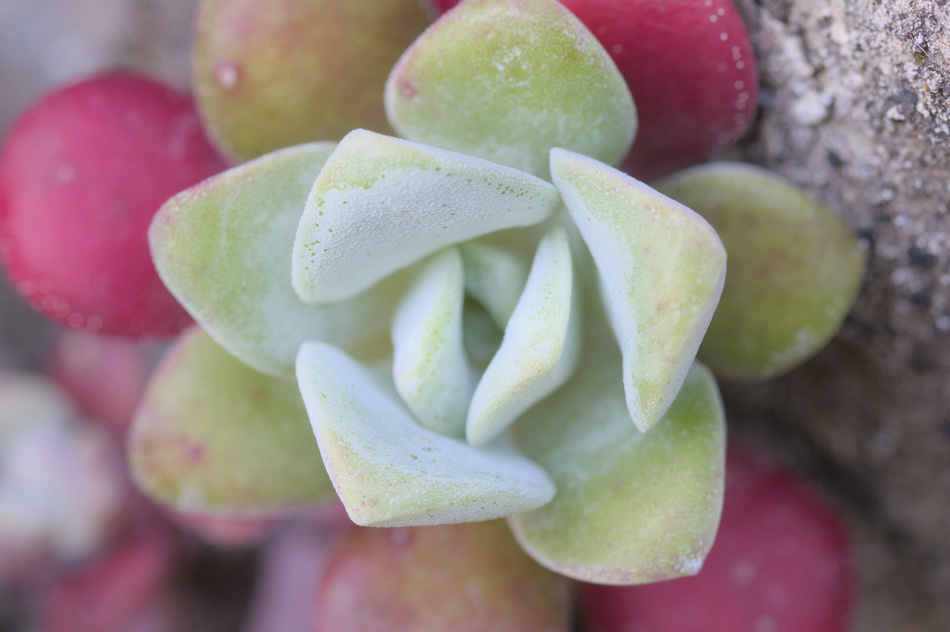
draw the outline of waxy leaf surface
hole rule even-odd
[[[293,250],[293,286],[306,302],[321,303],[347,299],[398,269],[447,246],[502,229],[538,224],[553,214],[561,204],[558,193],[549,183],[522,172],[468,156],[358,129],[342,140],[315,182],[299,226]]]
[[[661,185],[661,189],[705,217],[718,232],[729,255],[729,270],[721,300],[698,354],[719,376],[736,379],[765,379],[792,369],[821,349],[839,328],[861,285],[866,254],[849,228],[839,218],[805,194],[769,172],[751,165],[717,163],[686,170]]]
[[[636,131],[636,111],[627,85],[606,51],[576,17],[553,0],[470,0],[443,16],[408,49],[390,75],[385,92],[386,110],[393,128],[403,137],[472,155],[548,178],[548,151],[554,147],[564,147],[615,165],[628,152]]]
[[[315,143],[281,150],[230,170],[181,193],[169,200],[154,218],[149,233],[153,257],[161,278],[183,305],[220,345],[251,367],[270,375],[292,377],[297,349],[304,340],[327,340],[349,349],[385,334],[388,324],[385,315],[393,311],[402,286],[399,282],[384,283],[346,302],[325,306],[312,306],[301,301],[291,286],[291,256],[297,225],[312,184],[335,145],[328,143]]]
[[[420,426],[400,404],[396,395],[378,381],[378,377],[338,349],[324,343],[304,343],[298,356],[297,373],[300,388],[328,471],[352,521],[364,526],[417,526],[486,520],[526,511],[546,504],[556,492],[547,473],[509,445],[498,443],[480,450]]]
[[[644,434],[630,424],[621,382],[617,378],[620,362],[614,349],[589,351],[571,382],[527,413],[515,426],[518,440],[528,455],[542,464],[554,480],[559,492],[552,502],[537,510],[509,518],[513,532],[526,551],[549,569],[583,581],[608,584],[638,584],[696,574],[713,543],[723,502],[725,445],[725,425],[719,394],[710,372],[700,365],[694,365],[676,399],[662,420]]]
[[[474,393],[466,422],[466,436],[472,445],[482,445],[495,437],[509,426],[519,415],[560,386],[572,375],[579,355],[580,331],[580,311],[575,300],[573,266],[567,231],[561,226],[547,235],[540,243],[523,293],[507,325],[500,348],[488,366]]]
[[[195,326],[181,336],[152,378],[131,429],[128,450],[132,475],[141,488],[155,500],[192,515],[244,518],[265,518],[331,501],[335,495],[309,427],[306,411],[295,383],[256,372],[227,354],[203,331]]]
[[[462,334],[464,294],[464,277],[462,259],[457,248],[449,248],[431,257],[422,265],[419,275],[406,294],[393,319],[392,338],[394,353],[393,375],[396,388],[421,424],[444,435],[460,438],[464,435],[466,413],[477,381],[477,373],[468,360]]]
[[[720,297],[725,276],[726,252],[712,227],[701,216],[629,176],[589,158],[556,148],[551,154],[552,175],[568,209],[592,255],[599,273],[602,299],[623,355],[623,378],[630,415],[640,430],[650,429],[671,404],[685,378]]]

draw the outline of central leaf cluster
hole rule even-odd
[[[407,51],[386,82],[385,102],[393,127],[410,141],[357,129],[337,144],[315,143],[280,150],[232,169],[174,197],[156,214],[148,237],[159,276],[205,331],[185,336],[154,379],[136,421],[131,448],[135,477],[151,494],[187,511],[232,516],[277,516],[337,494],[355,523],[373,526],[425,525],[506,518],[523,548],[549,568],[590,582],[635,583],[694,573],[712,543],[722,503],[725,430],[718,392],[710,372],[692,362],[723,290],[726,255],[716,231],[695,212],[607,165],[624,157],[636,131],[636,112],[629,91],[609,56],[580,22],[556,2],[477,0],[442,18]],[[239,403],[203,413],[202,421],[186,424],[212,384],[221,397]],[[299,431],[300,418],[309,419],[321,456],[310,459]],[[250,471],[236,472],[234,453],[262,455]],[[327,476],[313,472],[313,460],[322,460]],[[208,424],[213,413],[234,419]]]
[[[331,482],[354,522],[377,526],[417,525],[485,520],[556,507],[555,494],[572,505],[591,501],[591,490],[570,499],[571,482],[557,481],[567,471],[545,461],[569,445],[542,446],[559,425],[607,423],[615,439],[589,448],[613,450],[663,419],[686,381],[702,391],[694,410],[651,431],[661,447],[637,440],[626,449],[689,479],[697,489],[709,490],[706,468],[721,465],[722,419],[713,380],[705,371],[686,377],[722,289],[726,258],[717,234],[694,212],[606,165],[560,148],[551,152],[553,184],[526,173],[469,156],[357,129],[337,145],[313,144],[282,150],[235,168],[175,197],[158,214],[149,234],[157,267],[168,287],[222,347],[257,371],[279,377],[295,376]],[[610,366],[609,390],[592,403],[588,397],[601,387],[562,388],[555,398],[566,399],[540,434],[534,430],[538,404],[572,379],[580,362],[591,366],[583,373],[601,375]],[[686,445],[679,425],[698,422],[702,446],[696,455],[677,445],[688,465],[674,467],[666,441]],[[679,492],[680,501],[698,506],[705,536],[718,515],[721,481],[710,503]],[[614,477],[610,457],[586,474],[579,464],[574,476]],[[588,455],[580,451],[565,458],[582,463]],[[520,419],[524,432],[507,432]]]

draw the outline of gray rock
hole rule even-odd
[[[944,630],[950,618],[950,402],[950,134],[950,5],[944,0],[894,0],[882,3],[869,0],[739,0],[738,4],[748,23],[760,66],[764,103],[756,129],[730,156],[761,164],[791,179],[840,214],[870,246],[871,257],[864,286],[853,311],[835,342],[815,359],[780,380],[756,385],[727,385],[724,389],[734,427],[782,449],[796,466],[817,476],[848,512],[857,540],[864,590],[856,629],[871,632],[899,629]],[[802,97],[825,94],[833,101],[820,119],[815,105],[802,106]]]

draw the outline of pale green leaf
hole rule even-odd
[[[189,514],[239,518],[268,518],[331,501],[335,497],[310,428],[304,404],[294,382],[260,374],[231,357],[197,326],[184,332],[152,377],[131,428],[128,449],[132,474],[139,487],[155,500]]]
[[[717,374],[734,379],[764,379],[788,371],[820,350],[839,328],[859,291],[867,254],[846,224],[804,193],[763,168],[733,163],[717,163],[686,170],[660,185],[663,191],[705,217],[718,232],[729,255],[729,270],[721,300],[698,354]]]
[[[456,153],[358,129],[345,136],[317,178],[300,222],[293,248],[293,285],[306,302],[320,303],[338,301],[353,296],[389,274],[440,249],[493,231],[541,223],[560,207],[560,198],[552,185],[525,173]]]
[[[555,491],[548,474],[509,445],[501,442],[478,450],[465,443],[419,426],[374,374],[331,345],[315,342],[302,345],[297,364],[298,380],[327,469],[352,521],[365,526],[413,526],[487,520],[533,509],[549,502]]]
[[[315,143],[281,150],[225,172],[179,194],[167,202],[156,215],[149,230],[149,240],[158,273],[175,296],[216,341],[244,363],[270,375],[292,377],[297,349],[303,340],[327,340],[350,350],[386,333],[388,321],[403,285],[397,281],[384,283],[347,302],[324,307],[311,306],[298,299],[291,284],[291,256],[297,225],[313,182],[335,145],[328,143]]]
[[[681,204],[662,195],[638,181],[593,159],[556,148],[551,154],[552,174],[566,205],[592,255],[599,274],[601,294],[609,320],[623,355],[623,377],[629,414],[642,431],[652,426],[668,408],[683,382],[719,300],[725,276],[726,253],[715,231],[703,218]]]
[[[449,248],[433,256],[422,265],[418,276],[399,306],[393,319],[392,338],[394,353],[393,372],[395,387],[421,424],[442,434],[458,438],[464,437],[466,413],[479,376],[467,359],[462,335],[464,291],[463,264],[457,248]]]
[[[616,165],[627,153],[635,135],[637,124],[636,110],[624,79],[601,44],[575,16],[553,0],[468,0],[436,22],[407,50],[387,80],[385,94],[386,110],[395,131],[407,138],[476,156],[548,178],[548,151],[554,147],[564,147]]]
[[[513,532],[525,550],[546,567],[581,581],[609,584],[640,584],[697,573],[713,543],[722,507],[724,486],[725,430],[723,412],[715,382],[707,369],[695,364],[673,404],[653,429],[643,434],[631,424],[619,378],[620,360],[614,350],[587,352],[574,380],[519,419],[515,432],[526,453],[547,468],[559,490],[553,502],[537,510],[509,518]]]
[[[574,371],[579,353],[580,333],[580,310],[575,299],[573,266],[567,231],[561,227],[553,230],[540,243],[523,293],[507,325],[501,345],[478,384],[471,402],[466,423],[466,436],[472,445],[481,445],[494,438],[522,413],[564,383]]]

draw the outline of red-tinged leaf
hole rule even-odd
[[[176,334],[191,321],[161,282],[149,256],[146,232],[152,216],[169,196],[225,168],[225,164],[206,139],[189,95],[143,78],[121,73],[103,74],[50,93],[32,105],[11,128],[0,153],[0,259],[19,293],[36,309],[64,326],[102,333],[135,337],[162,337]]]

